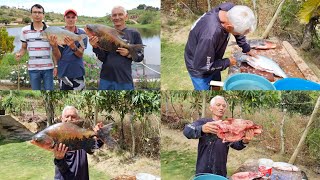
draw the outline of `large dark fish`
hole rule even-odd
[[[63,143],[68,147],[68,151],[78,150],[83,149],[88,153],[92,154],[96,142],[95,137],[96,137],[106,143],[111,149],[114,145],[114,141],[109,134],[112,127],[112,123],[104,126],[96,133],[93,131],[81,128],[75,124],[68,122],[63,123],[58,123],[48,127],[42,131],[38,133],[32,137],[31,143],[40,147],[47,150],[52,150],[56,144]]]
[[[114,51],[119,47],[125,48],[129,50],[129,54],[131,55],[133,60],[135,60],[138,58],[136,54],[144,48],[144,44],[129,44],[123,39],[120,37],[125,34],[123,32],[107,26],[98,24],[89,24],[85,26],[84,30],[85,30],[87,35],[92,36],[97,36],[99,39],[98,44],[99,48],[104,50],[107,51]]]

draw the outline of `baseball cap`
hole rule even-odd
[[[64,14],[65,17],[69,12],[70,12],[74,13],[77,17],[77,12],[73,9],[67,9]]]

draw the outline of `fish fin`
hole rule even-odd
[[[145,45],[141,44],[130,44],[128,48],[129,52],[129,53],[131,56],[134,62],[135,61],[138,59],[137,53],[138,51],[142,51]]]
[[[78,39],[78,43],[79,42],[81,47],[84,49],[85,49],[85,47],[83,39],[84,39],[88,36],[85,34],[80,34],[79,37],[81,39]]]
[[[97,137],[103,141],[109,148],[113,149],[116,143],[115,142],[111,136],[110,137],[110,132],[112,129],[113,123],[110,123],[104,126],[100,129],[99,129],[97,133]]]

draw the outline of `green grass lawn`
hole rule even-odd
[[[47,151],[26,142],[12,141],[8,141],[0,140],[0,169],[1,179],[5,179],[8,180],[12,179],[17,180],[23,180],[27,179],[30,180],[53,179],[54,173],[54,169],[53,156],[52,152]],[[111,179],[102,172],[98,171],[92,167],[89,167],[90,179],[104,180]]]
[[[183,179],[187,180],[191,178],[195,173],[196,158],[197,156],[195,153],[186,151],[161,151],[161,179],[165,180],[178,179]]]
[[[161,39],[161,89],[164,90],[193,90],[193,86],[184,62],[184,51],[185,45],[183,44],[177,44],[169,42],[163,39]]]

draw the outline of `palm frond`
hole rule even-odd
[[[320,14],[320,0],[306,0],[302,5],[302,7],[299,12],[298,16],[301,23],[305,24],[309,23],[310,19],[315,16],[319,16]]]

